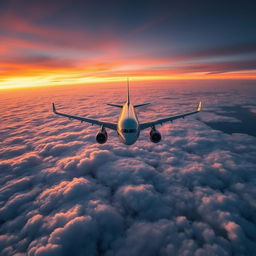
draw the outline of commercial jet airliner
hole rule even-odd
[[[191,115],[195,114],[201,111],[201,102],[199,102],[198,106],[196,111],[174,116],[171,116],[149,122],[139,123],[139,121],[135,111],[136,108],[148,105],[149,103],[140,104],[136,105],[131,104],[130,100],[129,89],[129,81],[127,81],[127,101],[123,105],[111,104],[106,104],[108,105],[122,109],[117,123],[113,123],[92,119],[61,113],[57,111],[55,106],[52,102],[53,111],[55,114],[73,119],[79,120],[82,122],[86,122],[91,124],[101,126],[100,131],[96,135],[96,140],[99,144],[103,144],[107,142],[108,136],[106,128],[111,129],[116,131],[120,139],[123,143],[127,145],[131,145],[135,143],[139,137],[140,131],[145,129],[150,128],[150,139],[153,143],[157,143],[161,141],[161,135],[159,131],[154,127],[156,126],[171,121]]]

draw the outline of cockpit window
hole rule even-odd
[[[136,131],[136,129],[122,129],[122,132],[125,133],[135,133]]]

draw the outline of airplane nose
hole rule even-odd
[[[127,135],[129,134],[125,135],[125,144],[130,145],[134,144],[136,141],[136,137],[131,134],[129,135]]]

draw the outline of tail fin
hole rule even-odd
[[[129,78],[127,78],[127,100],[128,106],[130,104],[130,100],[129,87]]]

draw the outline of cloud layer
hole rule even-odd
[[[134,103],[152,102],[153,104],[139,111],[140,120],[147,120],[157,117],[190,110],[200,98],[204,103],[205,113],[159,127],[164,140],[154,146],[149,140],[149,131],[143,132],[135,145],[129,147],[120,143],[115,133],[110,131],[109,141],[103,145],[96,144],[94,137],[98,128],[54,116],[51,112],[50,104],[53,100],[62,111],[79,115],[86,115],[112,121],[118,117],[118,110],[104,105],[103,102],[121,103],[120,94],[125,93],[123,89],[102,87],[95,89],[81,87],[61,89],[56,87],[49,90],[20,91],[1,94],[2,102],[1,135],[3,145],[0,150],[1,185],[0,192],[0,250],[3,255],[109,255],[237,255],[251,255],[256,249],[256,221],[255,216],[256,200],[255,178],[256,154],[256,138],[245,134],[227,134],[212,129],[204,123],[213,118],[215,122],[221,122],[221,106],[227,106],[247,104],[253,110],[255,106],[255,97],[250,88],[245,90],[238,85],[228,85],[223,83],[212,89],[212,85],[164,86],[161,89],[149,86],[132,88],[132,98]]]

